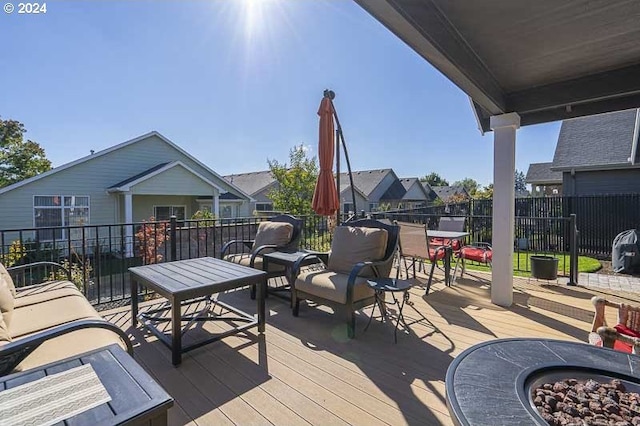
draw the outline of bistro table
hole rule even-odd
[[[460,245],[462,245],[462,239],[470,235],[470,232],[445,231],[431,230],[427,230],[427,238],[441,238],[445,240],[449,240],[451,242],[456,240],[460,242]],[[445,283],[447,286],[451,286],[452,279],[451,274],[451,260],[453,252],[452,243],[445,245],[445,256],[443,260],[444,266],[445,279]]]
[[[328,256],[326,253],[303,250],[299,250],[297,251],[277,251],[263,254],[263,270],[268,271],[268,264],[275,264],[285,266],[286,271],[285,275],[287,280],[288,285],[274,288],[267,286],[267,291],[276,295],[283,290],[287,290],[291,291],[295,282],[296,276],[293,276],[293,266],[300,258],[312,253],[317,255],[304,260],[303,266],[320,262],[322,256]],[[290,296],[288,300],[292,300]]]
[[[366,332],[373,318],[376,305],[380,309],[383,322],[389,320],[389,315],[386,306],[387,304],[396,305],[398,308],[398,315],[394,330],[394,340],[397,344],[397,330],[400,323],[402,322],[404,329],[408,332],[409,328],[404,319],[403,310],[405,304],[409,298],[408,290],[413,286],[410,281],[397,278],[390,278],[380,277],[368,279],[367,283],[375,292],[375,300],[369,320],[364,330]],[[391,293],[394,302],[386,302],[384,297],[385,293]],[[401,299],[396,298],[395,293],[402,293]]]
[[[138,319],[172,351],[172,362],[175,366],[181,363],[181,354],[225,337],[256,326],[259,332],[265,332],[265,308],[266,272],[211,257],[199,258],[128,268],[131,275],[132,315],[132,325],[136,328]],[[237,315],[232,317],[209,314],[213,294],[243,287],[250,285],[257,285],[257,319],[253,316],[218,300],[214,302],[216,306],[220,306]],[[182,335],[194,321],[234,321],[246,323],[231,330],[216,334],[214,337],[185,346],[182,343]],[[171,306],[147,310],[139,314],[137,297],[140,284],[166,298]],[[184,316],[181,311],[182,306],[203,301],[207,304],[205,311],[194,315]],[[157,328],[154,323],[171,321],[171,338]],[[162,317],[161,312],[171,310],[170,318]],[[182,328],[182,322],[187,322],[186,326]]]
[[[0,378],[0,393],[34,381],[84,365],[90,364],[100,381],[112,400],[83,412],[56,424],[61,425],[142,425],[167,426],[167,410],[174,404],[173,400],[138,363],[118,345],[112,345],[72,357],[43,366],[6,376]]]

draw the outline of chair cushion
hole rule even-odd
[[[286,246],[291,240],[294,226],[286,222],[273,222],[267,221],[265,222],[261,222],[258,228],[252,249],[252,251],[263,245],[267,245]],[[261,253],[272,252],[275,250],[273,249],[267,249]]]
[[[453,240],[447,238],[433,237],[430,240],[429,245],[434,247],[435,248],[439,247],[440,246],[448,246],[450,245],[454,251],[456,251],[460,250],[460,240],[455,239]]]
[[[116,333],[108,330],[92,328],[75,331],[46,341],[16,367],[16,371],[25,370],[41,366],[53,362],[77,355],[112,344],[119,344],[122,348],[126,350],[126,346]]]
[[[431,249],[430,247],[429,252],[429,260],[432,262],[438,261],[444,259],[446,253],[444,249],[437,250],[435,249]]]
[[[461,253],[462,257],[470,260],[483,263],[487,263],[492,261],[492,251],[481,248],[479,247],[467,246],[462,248]]]
[[[614,327],[617,332],[628,336],[640,338],[640,332],[639,332],[628,327],[627,325],[623,324],[618,324],[614,326]]]
[[[228,255],[223,258],[225,260],[245,266],[250,267],[251,253],[239,253],[235,254]],[[267,272],[280,272],[284,273],[286,266],[270,263]],[[256,256],[256,258],[254,261],[254,268],[257,269],[263,270],[263,261],[262,256]]]
[[[309,271],[300,273],[297,278],[295,284],[295,289],[314,295],[321,298],[333,301],[340,304],[346,304],[346,296],[347,286],[349,275],[338,273],[328,270],[322,271]],[[374,297],[374,292],[367,284],[367,279],[363,277],[357,277],[355,282],[354,291],[354,301],[358,301],[370,297]]]
[[[61,297],[27,305],[16,308],[13,313],[13,318],[9,330],[11,337],[15,339],[22,336],[34,333],[59,325],[80,319],[101,318],[96,311],[79,291],[75,294]]]
[[[380,260],[384,257],[386,249],[388,236],[387,231],[383,229],[363,227],[338,226],[334,232],[328,264],[328,269],[332,271],[343,273],[348,275],[358,262]],[[360,275],[367,276],[374,276],[373,271],[369,270],[363,270]]]

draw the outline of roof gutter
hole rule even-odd
[[[632,165],[636,165],[636,160],[639,140],[640,136],[640,109],[636,109],[636,115],[635,124],[632,142],[632,146],[631,155],[629,161]]]

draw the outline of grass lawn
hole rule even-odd
[[[514,253],[513,263],[514,265],[514,276],[530,277],[530,256],[538,254],[539,253],[527,253],[522,252],[518,253]],[[578,272],[597,272],[602,266],[598,260],[596,259],[584,256],[578,256]],[[559,259],[558,266],[558,275],[567,275],[569,271],[569,263],[570,259],[569,255],[550,255]],[[490,271],[490,268],[486,265],[473,262],[466,262],[465,265],[466,269],[484,271]],[[566,261],[566,268],[565,265],[565,259]]]

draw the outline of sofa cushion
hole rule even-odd
[[[64,296],[54,299],[22,306],[14,310],[13,317],[9,331],[12,338],[16,338],[43,330],[79,319],[100,318],[97,312],[79,292],[77,294]]]
[[[29,286],[18,289],[15,300],[15,308],[21,307],[37,303],[41,303],[46,301],[55,299],[66,296],[81,294],[76,285],[68,281],[53,281],[42,284]]]
[[[15,286],[13,280],[8,272],[2,263],[0,263],[0,280],[5,279],[11,293],[15,296],[16,292]]]
[[[245,266],[250,267],[251,253],[239,253],[225,256],[224,259],[225,260]],[[268,267],[268,272],[274,273],[276,272],[280,272],[284,273],[285,269],[285,266],[276,264],[270,263]],[[261,256],[256,256],[256,258],[254,261],[254,268],[256,269],[263,270],[263,260]]]
[[[356,263],[366,261],[373,261],[380,260],[384,257],[386,249],[388,235],[386,230],[377,228],[339,226],[335,230],[331,247],[331,253],[329,257],[328,268],[333,271],[348,274],[350,273]],[[364,276],[374,276],[372,271],[368,268],[360,273]]]
[[[9,333],[8,328],[4,320],[3,315],[0,311],[0,346],[12,341],[12,339]]]
[[[326,270],[322,271],[309,271],[300,273],[297,278],[295,284],[295,289],[341,304],[346,304],[347,295],[346,294],[349,275]],[[362,277],[357,277],[355,282],[354,291],[354,301],[358,301],[370,297],[374,297],[374,291],[367,284],[367,279]]]
[[[0,313],[3,317],[3,323],[8,327],[10,326],[12,319],[12,315],[14,308],[14,295],[6,278],[2,275],[0,275]]]
[[[109,330],[92,328],[75,331],[49,340],[45,342],[26,358],[16,369],[17,371],[30,369],[77,355],[112,344],[119,344],[122,348],[126,350],[126,346],[121,340],[118,335]]]
[[[273,222],[267,221],[260,223],[258,228],[252,249],[253,250],[263,245],[268,245],[285,246],[290,242],[293,231],[293,227],[290,223],[284,222]],[[263,253],[276,251],[273,249],[266,249]]]

